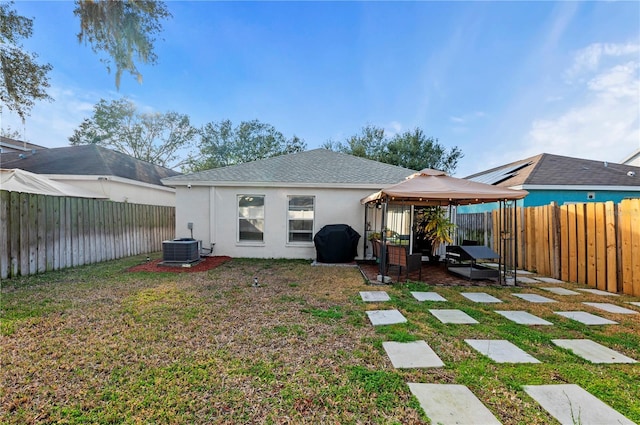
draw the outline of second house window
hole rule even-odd
[[[311,242],[313,238],[314,222],[314,196],[289,196],[288,217],[288,242]]]

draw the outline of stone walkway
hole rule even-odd
[[[523,390],[551,415],[563,424],[633,424],[628,419],[579,386],[569,385],[523,385]],[[409,389],[433,424],[496,424],[500,423],[488,408],[464,385],[441,384],[408,382]],[[436,368],[446,366],[436,352],[424,340],[409,342],[383,342],[383,346],[393,366],[398,369],[421,368]],[[638,361],[588,339],[553,339],[553,344],[559,349],[564,349],[592,363],[634,363]],[[466,343],[479,353],[498,363],[539,363],[541,362],[508,340],[464,339]],[[480,323],[460,309],[429,309],[428,311],[442,323],[455,325]],[[407,318],[397,309],[384,310],[371,310],[366,312],[373,326],[379,326],[408,322]],[[498,314],[518,324],[533,326],[539,325],[552,326],[550,322],[525,311],[494,310]],[[583,311],[553,311],[557,315],[589,325],[615,325],[617,322]],[[639,314],[639,312],[610,303],[582,302],[575,300],[580,305],[616,314]],[[502,303],[502,300],[482,292],[460,292],[462,296],[476,303]],[[436,292],[410,292],[417,302],[441,302],[447,300]],[[360,292],[362,300],[366,302],[374,301],[383,303],[391,299],[385,291]],[[553,303],[558,301],[537,294],[513,293],[515,297],[534,303]],[[582,293],[563,288],[540,288],[559,296],[578,296]],[[580,289],[593,294],[609,296],[616,295],[596,290]],[[640,306],[640,302],[628,302],[632,305]],[[556,283],[547,279],[546,283]]]

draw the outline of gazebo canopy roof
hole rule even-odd
[[[362,199],[361,204],[373,202],[402,203],[410,203],[416,205],[463,205],[521,199],[527,195],[528,191],[504,188],[449,176],[444,171],[425,169],[407,178],[408,179],[402,182],[385,188]]]

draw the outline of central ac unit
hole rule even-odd
[[[175,239],[171,241],[163,241],[163,262],[168,263],[190,263],[198,261],[200,258],[200,247],[201,241],[187,238]]]

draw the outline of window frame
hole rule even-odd
[[[286,221],[286,240],[288,245],[313,245],[313,236],[315,232],[316,206],[316,195],[288,195],[287,198]],[[303,210],[291,210],[291,200],[294,198],[310,198],[312,201],[312,205],[311,209],[312,217],[311,219],[299,218],[292,218],[290,213],[297,211],[305,211]],[[311,230],[309,231],[305,230],[291,231],[291,222],[295,220],[310,221],[311,223]],[[307,234],[311,235],[309,240],[291,240],[291,234]]]
[[[236,241],[238,244],[259,245],[264,245],[266,229],[266,195],[262,194],[236,194]],[[262,212],[261,217],[254,218],[241,216],[241,210],[240,201],[245,198],[262,198]],[[241,220],[250,220],[252,219],[262,221],[262,239],[241,239]]]

